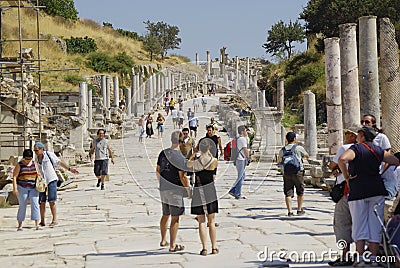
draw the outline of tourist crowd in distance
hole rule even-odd
[[[215,183],[219,158],[224,158],[224,150],[222,146],[221,137],[217,135],[218,125],[214,118],[210,117],[210,122],[205,126],[206,134],[196,143],[199,125],[199,119],[196,115],[200,108],[200,102],[204,113],[207,109],[207,100],[204,96],[193,99],[193,106],[188,109],[185,116],[183,112],[183,101],[180,95],[176,104],[175,99],[166,97],[164,101],[166,114],[171,114],[174,130],[171,135],[171,147],[161,151],[158,157],[156,170],[162,205],[162,216],[160,222],[160,229],[161,237],[160,246],[169,248],[170,252],[183,251],[185,246],[175,243],[179,225],[179,217],[184,214],[185,208],[183,198],[191,198],[191,214],[194,214],[199,226],[199,235],[202,246],[200,254],[204,256],[208,254],[206,243],[207,227],[211,242],[211,254],[218,254],[219,250],[216,244],[216,228],[215,215],[218,211],[218,200]],[[245,178],[245,169],[250,158],[248,147],[247,128],[243,126],[238,126],[237,149],[239,153],[236,158],[232,159],[235,163],[237,171],[237,178],[229,193],[236,199],[246,199],[242,194],[242,185]],[[144,137],[150,138],[154,134],[152,125],[153,121],[151,113],[146,118],[142,116],[138,123],[139,127],[139,142],[143,142]],[[156,121],[157,125],[158,137],[161,138],[164,131],[165,118],[159,113]],[[188,127],[182,127],[186,117]],[[167,239],[167,233],[169,225],[169,243]]]

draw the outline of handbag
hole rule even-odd
[[[344,195],[344,190],[346,183],[346,181],[341,182],[343,183],[337,184],[336,183],[332,189],[331,188],[330,196],[335,203],[338,203],[340,200]],[[337,182],[337,178],[335,182],[335,183]]]
[[[45,181],[43,177],[40,175],[40,171],[38,167],[36,162],[35,161],[35,166],[37,174],[35,182],[35,187],[37,191],[41,193],[46,191],[47,186]]]

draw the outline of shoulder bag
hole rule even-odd
[[[36,162],[35,163],[34,161],[37,174],[35,183],[35,187],[37,191],[41,193],[41,192],[45,192],[47,187],[46,183],[43,177],[41,176],[40,171]]]

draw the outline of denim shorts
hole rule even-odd
[[[47,189],[45,192],[39,193],[39,203],[45,203],[47,199],[48,202],[53,202],[57,201],[57,180],[54,180],[47,185]]]

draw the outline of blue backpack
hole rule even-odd
[[[281,164],[283,167],[284,174],[296,174],[299,170],[300,172],[300,163],[297,157],[296,156],[295,150],[297,146],[298,145],[293,145],[291,149],[287,151],[285,147],[282,148],[283,153],[282,160]]]

